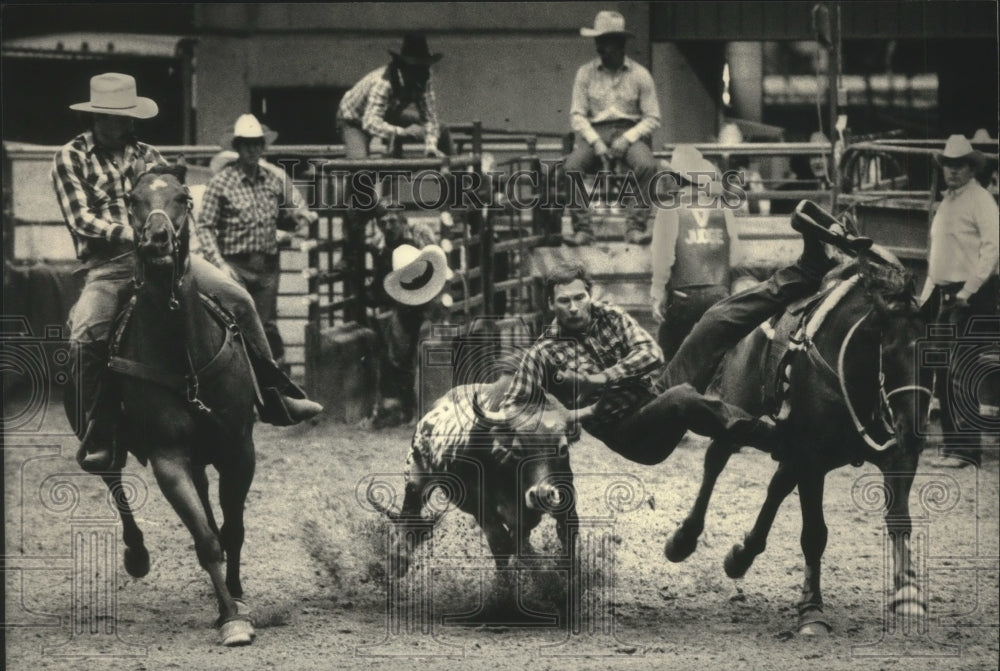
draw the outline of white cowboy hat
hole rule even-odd
[[[983,128],[978,128],[974,133],[971,139],[971,142],[976,143],[985,143],[996,142],[990,135],[987,129]]]
[[[584,27],[580,29],[580,35],[586,37],[591,37],[595,38],[601,36],[614,34],[631,36],[635,35],[625,29],[625,19],[621,13],[613,11],[601,11],[596,15],[593,28]]]
[[[220,139],[220,145],[225,148],[233,148],[233,141],[235,138],[256,139],[263,139],[266,147],[274,142],[278,136],[277,132],[271,130],[265,125],[261,124],[255,116],[251,114],[243,114],[237,119],[231,132],[224,133]]]
[[[982,166],[985,160],[984,155],[979,151],[973,148],[970,142],[964,135],[954,134],[947,139],[944,149],[934,156],[938,163],[942,165],[945,161],[952,162],[956,160],[965,160],[977,168]]]
[[[716,166],[706,159],[695,146],[687,144],[679,144],[675,146],[669,162],[669,170],[675,172],[688,181],[695,184],[700,184],[706,179],[713,182],[719,179]]]
[[[90,101],[71,105],[70,109],[91,113],[124,116],[140,119],[148,119],[158,115],[158,106],[156,102],[148,98],[137,96],[135,80],[132,76],[118,73],[106,73],[90,78]]]
[[[237,152],[230,150],[223,150],[216,154],[210,161],[208,166],[212,174],[213,175],[217,174],[221,169],[238,160],[239,156]]]
[[[392,259],[393,270],[385,278],[383,284],[385,291],[392,298],[403,305],[418,306],[427,303],[442,291],[446,283],[454,274],[448,267],[446,253],[439,245],[428,245],[419,250],[411,245],[404,244],[393,250]]]

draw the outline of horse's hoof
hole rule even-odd
[[[681,562],[688,558],[695,550],[697,546],[697,535],[690,540],[686,537],[682,528],[679,528],[669,535],[664,547],[664,556],[670,561],[676,563]]]
[[[919,589],[913,584],[903,586],[897,590],[890,605],[890,609],[893,614],[897,616],[914,616],[921,617],[926,615],[926,606],[923,600]]]
[[[813,621],[800,625],[799,630],[799,634],[803,636],[814,637],[824,637],[831,633],[832,629],[826,622],[820,621]]]
[[[742,545],[738,544],[734,544],[724,559],[724,569],[727,576],[732,579],[742,578],[745,574],[750,564],[744,565],[737,559],[739,553],[743,551]]]
[[[150,567],[150,560],[148,551],[143,547],[138,549],[126,548],[124,552],[124,567],[130,576],[138,578],[142,578],[148,574]]]
[[[229,647],[248,645],[252,642],[256,635],[250,620],[246,616],[238,615],[222,623],[220,629],[220,641],[222,645]]]

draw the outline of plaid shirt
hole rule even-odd
[[[435,96],[429,79],[422,95],[417,95],[412,91],[404,88],[398,78],[395,82],[390,79],[389,66],[384,66],[369,73],[345,94],[340,104],[338,114],[345,121],[359,122],[366,133],[388,140],[393,135],[401,135],[404,129],[389,122],[397,118],[411,104],[415,103],[425,126],[425,146],[429,148],[436,147],[440,132]]]
[[[290,200],[293,207],[299,209],[304,208],[304,201],[297,189],[292,188],[286,176],[279,168],[261,160],[255,178],[250,179],[236,162],[229,164],[212,177],[205,190],[196,228],[202,254],[206,260],[219,267],[225,265],[223,257],[243,253],[255,253],[274,254],[278,253],[276,233],[284,204]]]
[[[62,213],[73,239],[77,256],[81,261],[110,258],[129,251],[129,247],[122,240],[123,233],[130,224],[125,197],[131,190],[136,177],[154,165],[167,163],[158,151],[149,145],[139,142],[130,143],[125,147],[123,169],[116,165],[111,153],[95,144],[92,132],[88,131],[76,137],[56,153],[51,174],[54,188]]]
[[[622,309],[611,305],[595,302],[592,306],[592,322],[586,334],[575,336],[561,334],[558,323],[554,322],[526,353],[500,406],[507,410],[541,398],[541,391],[552,393],[568,408],[575,409],[599,401],[595,414],[583,421],[583,427],[594,436],[606,442],[613,440],[615,425],[656,397],[653,387],[657,371],[664,363],[662,351],[650,334]],[[556,371],[572,370],[585,374],[604,373],[609,381],[603,388],[584,398],[575,398],[572,390],[563,385],[553,384]]]

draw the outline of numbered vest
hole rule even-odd
[[[670,287],[677,289],[685,287],[722,285],[728,287],[730,282],[730,240],[723,211],[718,209],[698,208],[691,209],[681,208],[678,212],[679,226],[676,248],[676,258],[671,273]]]

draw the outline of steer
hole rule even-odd
[[[420,516],[434,488],[444,489],[444,498],[433,502],[451,504],[474,517],[483,530],[498,568],[508,565],[516,557],[532,554],[528,537],[546,513],[553,515],[564,556],[572,557],[572,531],[576,526],[575,493],[569,459],[569,444],[579,438],[578,422],[590,409],[579,410],[576,417],[549,394],[513,412],[502,413],[488,407],[497,405],[510,383],[509,375],[493,383],[458,386],[443,396],[417,424],[407,462],[405,493],[400,512],[394,512],[374,501],[370,501],[398,526],[392,552],[397,576],[406,575],[413,551],[430,536],[438,515],[426,520]]]

